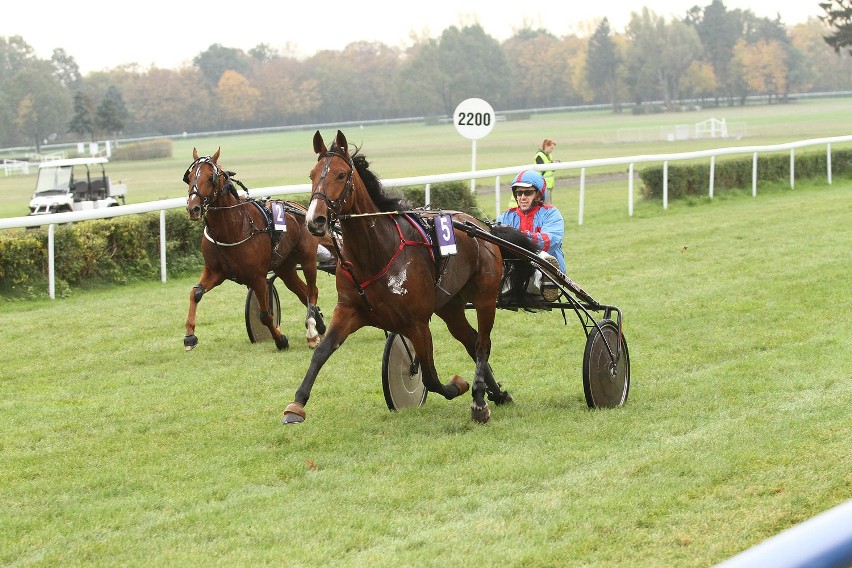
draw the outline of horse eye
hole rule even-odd
[[[345,172],[340,172],[337,177],[338,179],[338,180],[342,181],[345,177]]]

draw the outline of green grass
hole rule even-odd
[[[450,402],[431,394],[423,407],[390,414],[385,407],[380,382],[383,332],[367,328],[351,336],[320,372],[304,424],[287,428],[279,424],[312,355],[303,342],[302,311],[281,285],[282,329],[291,339],[291,350],[278,354],[271,343],[249,344],[243,322],[244,288],[230,282],[207,294],[199,308],[199,348],[186,354],[181,346],[189,292],[197,276],[103,290],[75,291],[67,299],[5,302],[0,334],[0,564],[27,566],[273,565],[314,566],[709,566],[852,497],[849,409],[852,402],[852,273],[847,257],[852,245],[852,180],[797,184],[795,191],[771,186],[715,199],[661,204],[639,202],[633,217],[627,217],[625,183],[597,184],[587,192],[585,224],[566,226],[567,273],[597,300],[621,307],[633,366],[629,402],[618,410],[588,411],[580,379],[585,336],[571,313],[565,326],[559,313],[498,312],[491,364],[516,403],[494,411],[487,426],[471,423],[467,396]],[[434,331],[439,375],[472,375],[472,363],[436,320]],[[576,219],[577,188],[570,186],[556,196],[568,219]],[[332,277],[322,274],[320,304],[330,317],[335,297]]]

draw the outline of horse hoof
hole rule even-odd
[[[494,395],[490,393],[488,395],[488,400],[492,401],[498,406],[511,403],[513,402],[513,397],[509,392],[505,391],[504,392]]]
[[[283,422],[285,425],[301,423],[305,420],[306,413],[305,415],[304,405],[294,401],[289,404],[285,409],[285,414]]]
[[[279,340],[275,340],[276,346],[278,350],[287,350],[289,347],[289,342],[285,335]]]
[[[487,404],[480,407],[473,403],[471,405],[471,416],[473,420],[479,423],[483,424],[488,422],[490,418],[491,411]]]
[[[316,349],[322,341],[323,337],[322,335],[317,335],[313,338],[308,338],[307,341],[308,347],[311,349]]]
[[[457,387],[459,391],[457,396],[464,394],[468,391],[469,385],[462,377],[458,375],[454,375],[450,382]]]
[[[193,349],[197,346],[198,342],[198,338],[194,335],[189,335],[184,337],[184,345],[185,351],[189,351]]]

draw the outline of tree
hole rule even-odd
[[[742,73],[742,80],[750,90],[759,94],[768,94],[771,102],[772,95],[780,97],[786,93],[787,88],[786,79],[787,75],[786,54],[779,41],[759,41],[755,43],[748,43],[743,39],[734,48],[734,59],[739,69],[748,71]]]
[[[505,98],[506,87],[504,78],[508,76],[508,67],[506,59],[498,41],[485,33],[479,23],[459,29],[453,25],[442,33],[438,48],[438,62],[443,79],[440,93],[445,113],[450,115],[461,101],[471,97],[483,97],[489,99],[493,105],[500,106]]]
[[[680,82],[690,67],[703,53],[703,48],[698,34],[695,29],[680,21],[673,21],[664,27],[665,35],[664,48],[660,55],[662,65],[661,69],[663,77],[665,97],[667,108],[671,107],[671,99],[680,100]]]
[[[245,77],[251,72],[250,58],[242,50],[225,47],[218,43],[212,45],[193,59],[193,63],[201,72],[210,86],[215,87],[224,73],[229,70],[234,71]]]
[[[722,96],[726,96],[731,101],[733,94],[733,84],[729,77],[729,65],[733,56],[734,47],[744,34],[743,12],[737,9],[728,12],[722,0],[713,0],[703,11],[703,17],[697,18],[696,13],[691,11],[687,21],[696,27],[704,49],[704,58],[712,65],[717,84],[716,101]]]
[[[62,48],[55,48],[53,52],[51,60],[56,70],[55,75],[58,81],[65,87],[72,90],[79,88],[82,80],[79,67],[73,57],[69,56]]]
[[[818,4],[826,12],[825,16],[820,16],[820,20],[826,23],[834,29],[834,33],[824,37],[825,40],[838,54],[842,48],[847,48],[848,52],[852,55],[852,0],[829,0]]]
[[[572,51],[568,40],[560,40],[547,31],[527,28],[517,32],[503,44],[509,74],[502,88],[506,93],[505,103],[512,108],[551,107],[567,104],[568,100],[580,100],[580,95],[573,84],[574,76],[571,64],[576,62],[577,54]],[[585,51],[585,41],[581,49]]]
[[[233,70],[227,70],[222,74],[217,87],[217,97],[223,121],[223,126],[227,127],[244,126],[255,119],[258,103],[261,97],[259,91],[253,87],[245,77]]]
[[[95,108],[93,100],[86,94],[79,91],[74,94],[74,116],[68,124],[68,131],[81,136],[89,135],[91,141],[94,141],[95,125]]]
[[[626,29],[626,35],[630,41],[626,56],[626,65],[627,71],[626,82],[636,103],[646,102],[660,99],[668,96],[665,86],[661,55],[664,51],[665,23],[663,19],[645,7],[641,14],[633,12]]]
[[[108,88],[104,97],[96,110],[96,124],[97,128],[105,132],[108,136],[115,137],[124,128],[128,113],[123,97],[117,87],[112,85]]]
[[[613,112],[617,113],[621,112],[621,106],[617,98],[618,88],[618,68],[621,62],[616,45],[612,38],[608,19],[604,17],[589,40],[586,59],[585,76],[592,90],[610,102]]]
[[[22,138],[31,141],[39,152],[44,141],[54,139],[61,133],[66,132],[71,112],[71,95],[61,85],[53,74],[53,68],[49,61],[37,60],[9,79],[4,90],[13,110],[15,127]]]
[[[793,26],[790,31],[791,42],[803,58],[799,64],[799,88],[804,90],[827,91],[849,90],[852,86],[852,54],[845,52],[835,53],[833,48],[824,40],[825,25],[816,17],[811,17],[807,22]]]

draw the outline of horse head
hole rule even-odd
[[[343,133],[339,129],[330,150],[326,145],[319,131],[315,133],[313,140],[313,148],[319,160],[310,173],[312,184],[311,202],[306,216],[309,230],[314,235],[321,236],[326,233],[329,223],[335,217],[352,209],[353,186],[358,175],[352,158],[349,153],[348,143]]]
[[[199,220],[207,209],[223,195],[228,175],[218,165],[221,147],[211,156],[200,157],[196,148],[193,148],[193,161],[184,174],[183,181],[188,184],[189,188],[187,203],[187,211],[192,220]]]

